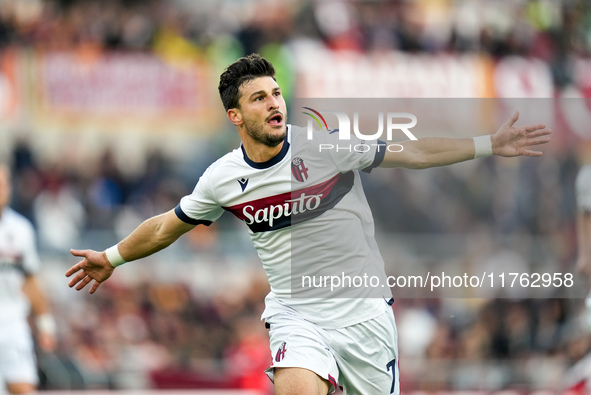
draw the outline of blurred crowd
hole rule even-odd
[[[584,0],[534,0],[494,1],[438,0],[395,1],[339,0],[320,1],[308,0],[207,0],[196,2],[181,0],[163,1],[110,0],[99,3],[87,0],[32,0],[26,2],[3,0],[0,18],[0,38],[2,45],[25,45],[44,48],[71,48],[82,45],[96,46],[103,49],[155,50],[163,39],[168,46],[170,38],[182,39],[199,50],[229,34],[236,37],[246,54],[270,42],[283,42],[299,36],[321,39],[332,48],[365,51],[385,49],[399,49],[403,51],[482,51],[498,56],[514,54],[522,55],[553,56],[557,52],[589,55],[591,38],[591,11]]]
[[[273,44],[285,44],[297,38],[320,40],[329,48],[368,52],[390,50],[420,52],[485,53],[495,58],[512,55],[540,58],[552,65],[556,85],[563,86],[570,81],[569,69],[572,56],[589,56],[591,51],[591,8],[586,0],[515,0],[511,1],[427,0],[332,0],[326,1],[304,0],[205,0],[197,2],[188,0],[110,0],[98,2],[86,0],[32,0],[28,1],[2,0],[0,10],[0,47],[21,46],[43,49],[74,49],[153,51],[162,55],[207,56],[227,56],[231,58],[238,54],[258,51]]]
[[[550,63],[557,88],[570,82],[569,58],[591,55],[591,8],[585,0],[474,1],[446,0],[389,1],[339,0],[231,0],[177,1],[0,0],[0,48],[77,49],[157,52],[163,56],[174,55],[230,59],[256,51],[268,50],[297,38],[315,40],[334,50],[484,53],[494,58],[512,55],[540,58]],[[200,227],[183,238],[168,256],[154,259],[154,266],[171,267],[163,282],[149,264],[136,281],[124,281],[123,269],[94,295],[51,293],[62,336],[57,354],[39,356],[44,388],[237,387],[269,390],[269,382],[262,372],[270,362],[266,332],[259,318],[267,285],[252,251],[234,239],[237,222],[227,216],[204,232]],[[506,162],[491,158],[471,164],[419,172],[378,170],[364,180],[379,232],[394,236],[404,234],[421,250],[421,235],[477,235],[489,232],[503,235],[502,251],[492,251],[491,242],[477,253],[467,247],[466,254],[473,264],[513,263],[524,270],[544,260],[560,271],[571,271],[576,251],[573,181],[582,157],[575,147],[555,151],[543,161],[522,160]],[[566,370],[591,350],[589,335],[580,323],[580,299],[497,299],[486,299],[398,299],[394,306],[400,331],[402,388],[434,389],[451,388],[475,389],[534,388],[560,384],[552,373]],[[8,161],[13,170],[14,194],[11,205],[30,219],[37,228],[42,254],[60,273],[74,261],[66,255],[71,247],[102,249],[118,241],[145,218],[172,209],[182,196],[190,192],[207,162],[180,163],[156,149],[146,153],[145,168],[130,175],[111,149],[106,149],[94,160],[70,162],[67,155],[52,164],[42,160],[26,138],[16,141]],[[246,286],[235,288],[229,285],[204,292],[187,278],[204,276],[202,264],[219,275],[212,267],[232,259],[227,250],[245,257]],[[190,276],[169,261],[189,262]],[[48,287],[64,289],[67,281],[62,278]],[[437,260],[425,253],[420,259]],[[514,236],[527,243],[510,242]]]

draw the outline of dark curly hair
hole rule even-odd
[[[256,78],[268,76],[275,79],[275,70],[271,62],[261,57],[259,54],[254,53],[241,58],[227,67],[221,75],[218,90],[223,104],[226,111],[232,108],[239,108],[240,88],[243,84]]]

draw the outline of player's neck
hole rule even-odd
[[[278,145],[274,147],[270,147],[264,144],[252,140],[248,141],[242,141],[245,153],[251,161],[258,163],[263,163],[269,161],[280,153],[285,143],[285,140]]]

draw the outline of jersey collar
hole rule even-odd
[[[289,143],[290,125],[287,125],[287,131],[286,135],[281,151],[275,156],[267,161],[263,162],[255,162],[250,159],[247,155],[243,145],[240,147],[242,151],[245,162],[250,166],[256,169],[265,169],[273,166],[283,160],[289,150],[290,145]]]

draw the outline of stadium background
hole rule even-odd
[[[393,1],[333,0],[320,1],[272,0],[84,1],[0,0],[0,159],[10,162],[14,178],[13,207],[34,221],[44,264],[41,275],[58,321],[60,344],[56,354],[39,354],[43,390],[161,389],[252,389],[268,394],[271,386],[262,371],[270,362],[266,331],[259,319],[268,284],[244,229],[228,215],[209,228],[198,227],[169,249],[143,261],[124,266],[93,296],[68,290],[63,273],[76,261],[67,252],[71,247],[103,249],[122,238],[144,218],[173,208],[208,164],[240,142],[226,119],[216,91],[220,71],[239,56],[258,51],[276,64],[279,82],[287,97],[561,98],[552,114],[553,140],[543,160],[486,160],[422,172],[382,170],[365,179],[386,251],[400,257],[401,263],[474,262],[531,270],[541,257],[552,262],[556,271],[572,271],[576,255],[574,177],[580,164],[591,161],[591,134],[584,121],[569,123],[563,113],[575,100],[588,106],[591,93],[591,8],[586,0],[480,1],[442,0]],[[591,339],[583,322],[581,299],[529,299],[519,295],[495,295],[485,299],[400,299],[394,306],[400,333],[402,391],[502,391],[551,393],[565,384],[571,367],[589,352]]]

